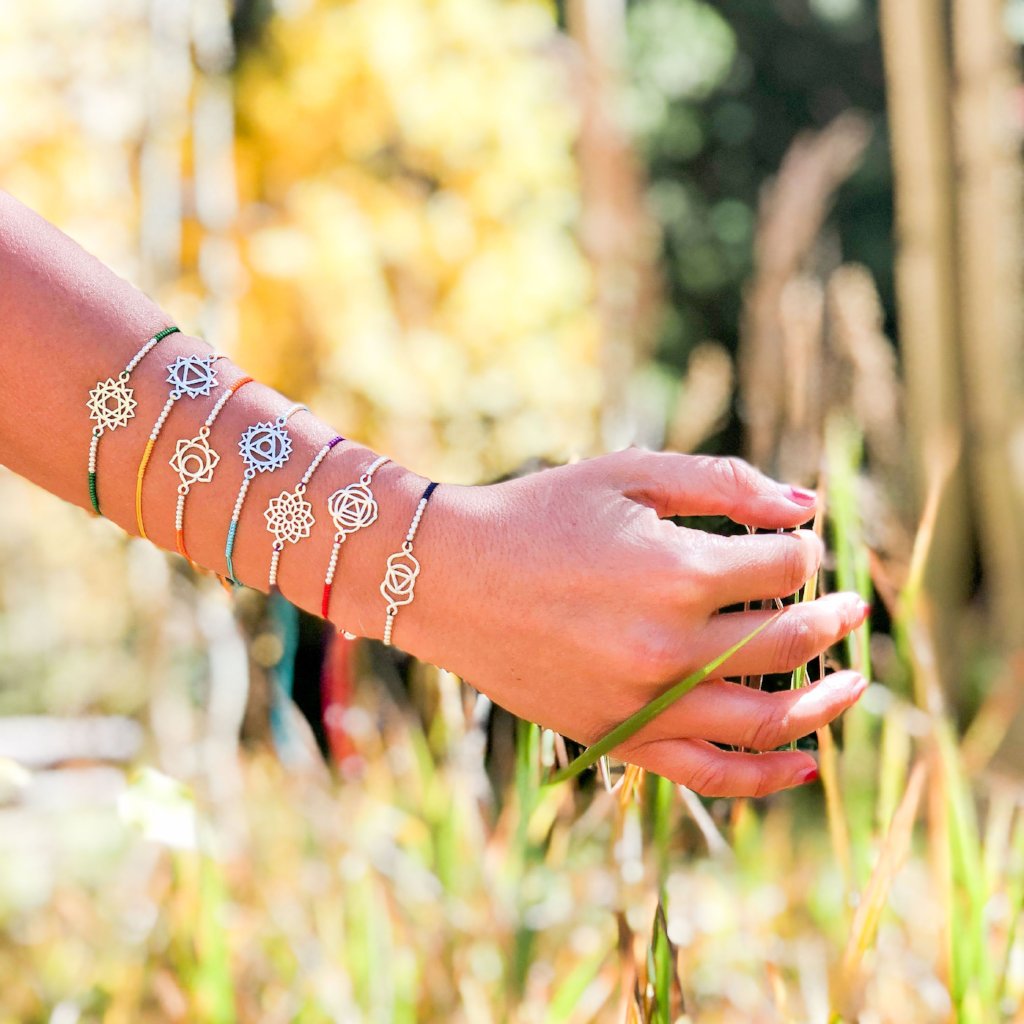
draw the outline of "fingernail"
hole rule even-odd
[[[817,496],[815,492],[792,486],[788,488],[788,495],[790,499],[802,507],[809,508],[815,506],[817,500]]]
[[[850,686],[850,691],[855,697],[859,697],[866,689],[869,684],[869,680],[865,677],[859,674],[856,679],[851,681]]]
[[[802,772],[798,778],[798,782],[803,785],[811,783],[815,781],[819,778],[819,770],[817,766],[813,766]]]

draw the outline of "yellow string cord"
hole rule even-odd
[[[148,441],[138,469],[136,491],[136,500],[135,505],[138,530],[141,537],[147,539],[143,521],[142,501],[143,491],[143,482],[147,466],[157,439],[151,437]]]

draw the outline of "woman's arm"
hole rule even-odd
[[[414,545],[423,568],[412,604],[398,612],[393,642],[412,653],[457,672],[509,710],[589,743],[679,677],[707,662],[750,632],[768,612],[717,614],[727,604],[791,594],[817,570],[822,546],[811,532],[724,538],[677,527],[664,517],[716,513],[762,528],[794,528],[811,517],[815,497],[769,480],[739,461],[631,450],[497,485],[469,488],[443,484],[431,498]],[[154,303],[12,197],[0,192],[0,453],[6,466],[66,499],[89,509],[89,391],[124,368],[147,339],[172,322]],[[720,680],[703,683],[648,727],[619,755],[708,794],[761,794],[812,779],[815,761],[806,753],[782,751],[757,755],[721,751],[714,742],[769,751],[827,722],[856,700],[866,683],[845,671],[794,693],[766,694]],[[343,543],[329,617],[341,628],[379,639],[384,631],[386,605],[379,589],[388,555],[400,548],[427,480],[390,462],[378,470],[372,483],[380,518]],[[237,443],[248,426],[280,416],[291,404],[272,390],[254,382],[236,391],[210,429],[210,445],[221,457],[211,481],[190,488],[185,529],[189,554],[197,564],[223,574],[229,519],[245,471]],[[204,342],[177,332],[160,341],[131,374],[135,414],[122,428],[104,432],[98,449],[97,484],[104,515],[134,533],[137,473],[152,428],[168,396],[167,367],[178,356],[211,354]],[[789,609],[722,668],[728,676],[786,671],[814,656],[864,621],[868,607],[854,594],[837,594]],[[376,455],[348,440],[332,449],[312,478],[306,495],[317,519],[310,536],[284,550],[277,579],[282,591],[299,606],[318,613],[334,532],[325,504],[330,493],[357,480]],[[287,423],[294,449],[282,468],[255,476],[240,518],[232,564],[240,581],[266,591],[273,539],[262,516],[271,498],[296,486],[311,461],[336,432],[306,411]],[[194,437],[222,391],[243,373],[221,359],[213,394],[176,401],[151,454],[141,495],[146,534],[155,543],[174,551],[178,476],[169,464],[179,439]]]
[[[174,321],[151,300],[11,196],[0,192],[0,346],[4,368],[0,380],[0,457],[6,466],[69,501],[91,509],[87,473],[92,422],[86,402],[99,381],[116,377],[147,339]],[[211,430],[210,445],[221,457],[210,482],[191,487],[187,501],[187,551],[197,564],[225,574],[225,535],[244,469],[237,443],[248,425],[275,418],[294,404],[258,382],[243,387],[227,402]],[[137,406],[126,427],[105,431],[99,444],[97,482],[103,515],[137,535],[135,507],[137,470],[151,430],[169,394],[168,367],[179,355],[211,355],[207,343],[177,332],[162,340],[132,372],[130,383]],[[381,636],[384,604],[377,588],[390,547],[403,537],[425,481],[389,463],[374,476],[380,511],[379,521],[344,546],[331,606],[333,620],[362,635]],[[234,554],[234,567],[241,582],[266,591],[272,541],[262,514],[270,498],[295,485],[318,450],[336,433],[310,413],[298,413],[286,425],[295,447],[281,470],[256,475],[246,500]],[[334,536],[324,505],[331,491],[356,479],[375,455],[350,441],[333,450],[312,478],[307,495],[318,521],[310,537],[283,553],[279,577],[281,590],[300,606],[319,613],[323,579]],[[179,439],[194,437],[222,391],[243,374],[226,359],[215,364],[219,383],[210,396],[176,401],[160,435],[144,477],[143,506],[146,535],[156,544],[174,551],[178,476],[169,464]]]

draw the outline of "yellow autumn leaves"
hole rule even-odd
[[[566,64],[552,16],[546,5],[485,0],[337,0],[307,4],[274,20],[261,50],[244,61],[238,77],[240,237],[249,283],[242,305],[243,362],[284,389],[309,395],[329,416],[381,449],[446,479],[476,480],[512,469],[533,454],[561,458],[590,448],[599,394],[589,272],[573,233],[579,198],[572,147],[577,123]]]

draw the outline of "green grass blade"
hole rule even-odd
[[[998,961],[999,969],[997,995],[1000,1005],[1007,994],[1007,986],[1010,970],[1010,959],[1019,929],[1019,925],[1024,908],[1024,817],[1018,816],[1013,832],[1010,862],[1008,866],[1006,885],[1007,925],[1004,952]]]
[[[867,601],[872,600],[868,557],[857,493],[858,477],[862,463],[863,445],[859,430],[852,422],[840,415],[829,418],[826,430],[826,495],[832,549],[834,553],[836,588],[841,591],[857,591]],[[848,826],[856,878],[861,885],[866,884],[872,870],[873,825],[877,800],[876,755],[877,720],[858,702],[844,716],[840,780],[846,821]],[[848,665],[871,679],[869,626],[866,622],[845,638]]]
[[[230,1024],[236,1020],[235,998],[226,917],[229,899],[227,885],[221,866],[211,856],[201,856],[199,870],[199,895],[195,942],[197,955],[197,962],[193,982],[194,995],[200,1019],[218,1024]]]
[[[672,982],[675,974],[675,965],[672,947],[667,930],[667,922],[662,904],[659,902],[655,918],[654,930],[650,949],[653,968],[652,982],[655,994],[655,1005],[651,1024],[672,1024],[671,1005]]]
[[[568,973],[555,992],[547,1008],[543,1024],[563,1024],[570,1019],[587,990],[598,976],[602,967],[613,953],[615,949],[602,949],[589,958],[583,959]]]
[[[547,784],[555,784],[574,778],[616,747],[628,740],[660,714],[705,679],[757,636],[781,615],[780,610],[726,651],[655,698],[588,748],[567,766],[549,778]]]

